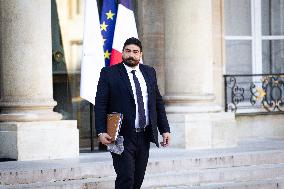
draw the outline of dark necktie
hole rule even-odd
[[[146,119],[144,105],[142,93],[141,89],[140,84],[136,75],[135,74],[135,70],[132,70],[131,73],[133,74],[133,78],[135,85],[136,90],[137,102],[139,118],[139,128],[144,128],[146,125]]]

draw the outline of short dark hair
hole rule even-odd
[[[141,52],[142,52],[142,45],[140,40],[134,37],[130,37],[132,38],[128,38],[125,42],[123,47],[123,51],[125,48],[125,46],[133,44],[138,46],[139,47]]]

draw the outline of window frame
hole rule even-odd
[[[251,8],[251,36],[246,36],[226,35],[226,32],[224,32],[224,37],[225,43],[230,40],[234,41],[243,40],[247,41],[251,41],[251,45],[252,61],[251,59],[252,67],[252,74],[261,74],[263,73],[263,69],[262,67],[263,63],[262,58],[263,60],[262,49],[262,44],[264,40],[284,40],[284,34],[282,35],[262,35],[262,7],[261,0],[250,0]],[[226,68],[224,72],[226,73]],[[225,3],[225,1],[222,2]],[[280,3],[282,2],[281,0]],[[283,13],[284,15],[284,10]],[[225,50],[226,52],[226,47]]]

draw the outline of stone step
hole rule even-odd
[[[92,158],[81,158],[80,161],[72,159],[68,161],[64,160],[65,164],[59,161],[49,161],[48,163],[40,161],[26,162],[5,162],[0,164],[0,180],[1,184],[22,184],[43,182],[67,180],[79,180],[89,178],[98,178],[111,176],[115,175],[109,153],[98,153],[96,159]],[[218,153],[200,151],[192,153],[184,150],[169,150],[159,151],[155,150],[149,160],[146,174],[164,173],[170,171],[178,171],[196,170],[209,169],[237,167],[249,166],[253,165],[272,164],[284,163],[284,151],[279,150],[244,152],[222,152],[218,151]]]
[[[213,168],[203,169],[197,170],[199,169],[184,171],[170,171],[163,173],[150,174],[146,174],[145,179],[143,184],[143,188],[158,188],[159,186],[174,185],[182,185],[193,186],[195,185],[215,183],[225,183],[242,182],[244,183],[257,180],[273,179],[278,178],[284,178],[284,164],[269,164],[267,165],[258,165],[239,167]],[[44,188],[52,188],[56,189],[63,188],[75,188],[94,189],[92,188],[101,189],[110,189],[114,188],[114,184],[115,176],[109,176],[105,177],[89,178],[85,178],[74,180],[66,180],[43,182],[39,183],[25,184],[14,184],[9,186],[5,185],[7,189],[16,187],[31,189],[42,188],[44,185]]]
[[[28,184],[20,184],[12,185],[0,186],[0,189],[114,189],[114,183],[115,177],[113,176],[108,176],[110,177],[96,178],[89,178],[77,180],[68,180],[49,182],[44,182]]]
[[[156,173],[165,172],[169,170],[174,171],[201,169],[209,169],[231,167],[236,167],[256,165],[269,164],[273,164],[284,163],[284,151],[278,150],[273,150],[269,151],[265,151],[245,152],[222,152],[216,153],[212,152],[209,154],[195,153],[193,157],[191,154],[180,154],[177,152],[170,152],[176,155],[172,157],[167,153],[169,152],[163,153],[161,152],[157,158],[153,157],[149,160],[147,168],[147,172]]]
[[[149,162],[144,183],[144,187],[156,187],[166,185],[187,185],[215,183],[249,181],[260,179],[274,178],[283,176],[284,170],[283,166],[284,162],[284,141],[262,142],[258,142],[241,144],[237,148],[227,149],[205,150],[196,150],[192,151],[181,149],[174,149],[170,148],[166,149],[151,149]],[[100,188],[105,189],[114,187],[115,174],[113,169],[111,157],[109,153],[81,153],[79,159],[68,159],[44,161],[34,161],[0,162],[0,188],[14,187],[27,188],[61,188]]]
[[[239,167],[220,168],[212,169],[206,169],[186,171],[151,174],[147,175],[143,184],[143,186],[148,187],[155,187],[168,185],[169,183],[172,185],[180,185],[184,184],[189,185],[193,185],[213,183],[241,182],[245,182],[249,181],[267,179],[273,179],[277,178],[284,177],[284,164],[269,164],[267,165],[263,165]]]
[[[232,182],[215,184],[205,184],[197,186],[198,185],[184,185],[168,186],[148,187],[143,189],[284,189],[284,178],[278,178],[276,179],[267,179],[251,181],[241,182]]]
[[[284,189],[284,178],[280,178],[276,179],[266,179],[250,181],[240,182],[215,183],[211,184],[193,185],[188,185],[184,184],[180,185],[164,186],[146,187],[142,187],[142,189]],[[78,189],[102,189],[115,188],[113,183],[106,184],[106,182],[111,180],[104,179],[104,182],[97,182],[92,179],[85,179],[87,180],[75,181],[71,181],[65,182],[61,181],[56,183],[47,183],[49,184],[41,183],[36,183],[27,185],[15,186],[0,186],[0,189],[15,189],[13,188],[22,189]]]

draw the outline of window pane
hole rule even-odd
[[[263,73],[284,73],[284,40],[264,40],[262,44],[262,55]]]
[[[239,41],[233,40],[235,41],[226,41],[226,74],[251,74],[252,72],[252,50],[251,41]]]
[[[284,35],[284,0],[262,0],[262,35]]]
[[[250,36],[251,34],[251,5],[250,0],[226,0],[224,1],[225,5],[225,33],[226,35],[245,36]]]

